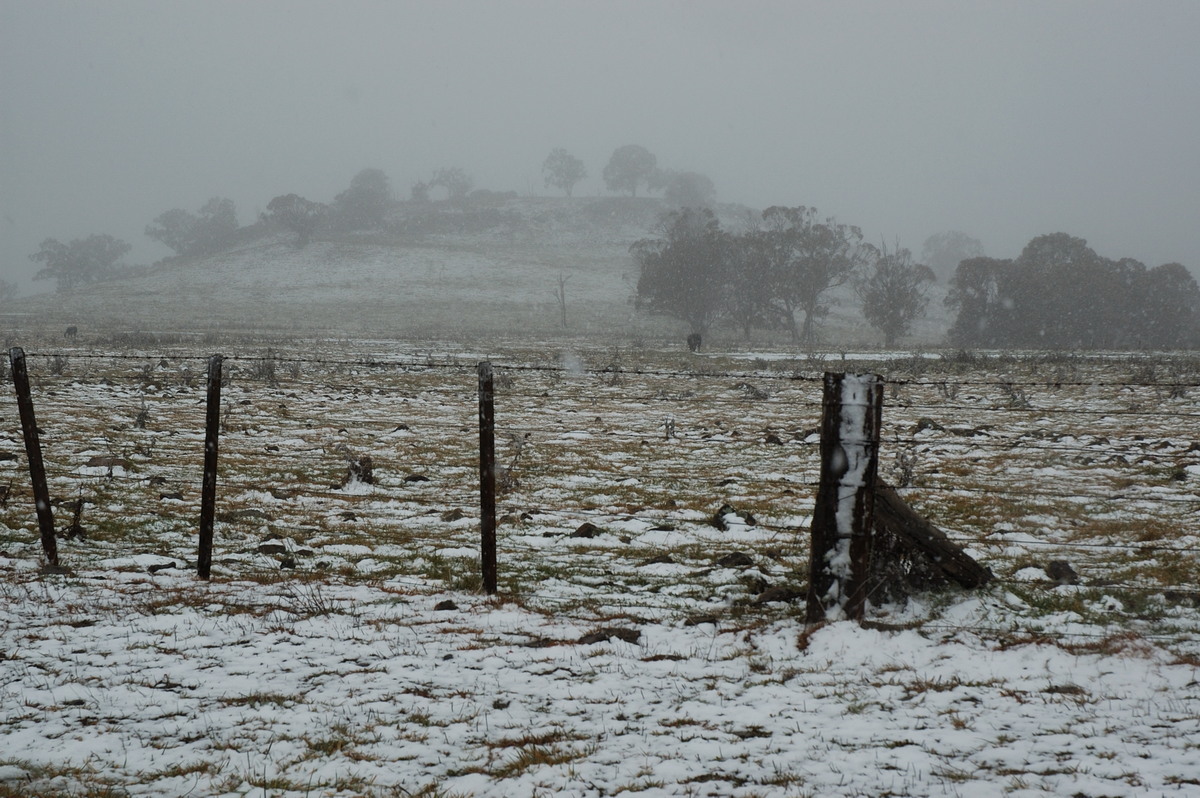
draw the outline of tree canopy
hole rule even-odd
[[[144,230],[147,237],[164,244],[180,255],[205,255],[217,252],[228,246],[238,229],[236,209],[232,199],[213,197],[196,214],[177,208],[166,211],[154,219]]]
[[[312,235],[328,213],[328,207],[321,203],[311,201],[293,193],[274,197],[268,205],[266,218],[270,221],[277,223],[297,234],[297,246],[302,249],[309,243]]]
[[[874,248],[864,244],[862,233],[858,227],[842,224],[831,218],[821,221],[815,208],[773,206],[762,212],[763,228],[758,234],[761,238],[760,248],[767,263],[766,272],[772,285],[772,296],[785,325],[794,339],[810,345],[815,339],[816,321],[829,312],[829,291],[849,282],[858,271],[873,259]],[[798,329],[796,315],[799,311],[804,314],[803,326]]]
[[[608,189],[617,192],[627,192],[636,198],[638,186],[648,183],[655,170],[657,161],[654,155],[641,146],[631,144],[619,147],[615,150],[603,171],[603,178]]]
[[[861,301],[864,317],[871,326],[883,333],[886,347],[893,347],[900,338],[908,333],[916,319],[923,315],[928,304],[927,286],[937,279],[930,267],[914,262],[910,251],[897,245],[890,253],[885,247],[878,255],[868,274],[856,284],[855,289]]]
[[[1175,348],[1200,344],[1200,289],[1184,267],[1173,263],[1150,269],[1134,259],[1111,260],[1098,255],[1083,239],[1057,233],[1033,238],[1016,259],[973,258],[958,264],[945,303],[958,314],[947,335],[952,344],[963,346],[1045,348]]]
[[[36,273],[34,279],[56,279],[58,292],[66,293],[91,283],[104,279],[113,269],[117,261],[130,251],[130,244],[106,234],[94,234],[85,238],[72,240],[68,245],[49,237],[43,241],[38,251],[29,256],[31,260],[42,263],[43,267]]]
[[[663,221],[661,238],[636,241],[631,250],[640,270],[637,288],[638,306],[676,318],[687,323],[691,332],[703,335],[725,310],[731,281],[734,249],[731,236],[721,229],[711,210],[689,208],[669,213]]]
[[[568,197],[572,196],[573,187],[587,176],[586,170],[582,161],[563,148],[554,148],[543,163],[542,169],[546,187],[551,187],[563,190]]]
[[[332,222],[341,230],[367,230],[381,227],[392,202],[388,176],[382,170],[375,168],[366,168],[357,173],[352,180],[348,189],[337,195],[333,201],[330,214]]]

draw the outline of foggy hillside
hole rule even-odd
[[[626,324],[632,316],[636,278],[628,249],[633,242],[650,234],[664,206],[661,200],[634,198],[592,199],[507,198],[481,206],[456,207],[446,203],[400,203],[388,218],[387,231],[319,235],[304,249],[297,248],[294,234],[260,224],[240,231],[241,243],[213,256],[168,258],[151,267],[146,274],[101,282],[68,294],[45,294],[26,298],[8,308],[41,320],[51,330],[73,324],[115,330],[165,331],[226,329],[268,333],[311,332],[376,335],[485,333],[502,330],[542,333],[563,332],[556,293],[559,276],[565,277],[569,331],[585,332],[593,326],[609,330]]]

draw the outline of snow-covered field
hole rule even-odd
[[[466,351],[282,344],[272,351],[243,351],[227,362],[214,580],[203,584],[193,573],[204,412],[203,360],[193,351],[60,350],[29,358],[53,497],[80,501],[82,535],[58,541],[67,574],[44,573],[12,393],[1,400],[0,480],[12,486],[0,516],[0,795],[733,795],[1055,795],[1104,796],[1193,795],[1200,792],[1200,568],[1197,362],[1180,358],[950,357],[690,357],[631,347],[547,353],[543,347]],[[770,600],[804,589],[817,456],[821,372],[847,366],[888,376],[881,475],[998,576],[982,591],[937,590],[902,601],[876,600],[867,623],[805,627],[801,602]],[[513,477],[500,498],[499,596],[479,592],[475,361],[486,356],[499,365],[496,417],[500,460]],[[372,458],[376,482],[340,485],[349,456]],[[1044,571],[1050,560],[1068,560],[1080,581],[1058,585]],[[725,503],[754,519],[724,515],[724,530],[710,522]],[[59,530],[72,521],[71,506],[58,505]]]

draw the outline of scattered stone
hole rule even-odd
[[[447,599],[437,603],[434,607],[434,611],[452,611],[460,609],[452,600]]]
[[[676,562],[670,554],[662,554],[647,560],[642,563],[643,566],[658,564],[676,564]]]
[[[407,483],[418,483],[429,482],[430,478],[422,474],[410,473],[402,480]]]
[[[10,452],[0,452],[0,462],[14,461],[18,460],[18,455]]]
[[[781,602],[785,603],[793,601],[804,596],[804,592],[785,586],[770,587],[758,594],[752,603],[755,605],[761,605],[774,602]]]
[[[248,508],[246,509],[236,510],[218,514],[216,520],[227,523],[233,523],[244,520],[261,520],[268,521],[272,519],[263,511],[255,508]]]
[[[684,622],[684,626],[688,627],[709,624],[716,626],[718,623],[718,618],[714,615],[698,615],[694,616],[689,616]]]
[[[283,489],[271,489],[270,493],[272,497],[278,500],[287,500],[294,497],[295,493],[291,491]]]
[[[147,569],[148,573],[153,574],[163,570],[171,569],[175,569],[179,567],[175,561],[170,561],[170,562],[151,564]]]
[[[768,432],[764,439],[764,444],[777,445],[783,445],[783,440],[778,435],[773,432]]]
[[[466,517],[466,515],[460,508],[453,508],[441,514],[440,519],[444,522],[452,522],[460,520]]]
[[[148,477],[147,484],[152,487],[158,487],[166,484],[168,480],[164,477],[159,475]]]
[[[175,491],[177,492],[160,493],[160,500],[168,500],[183,501],[184,497],[182,491]]]
[[[1048,577],[1058,585],[1074,585],[1079,584],[1080,578],[1078,574],[1068,562],[1064,560],[1050,560],[1045,567],[1045,571]]]
[[[710,519],[710,525],[722,531],[728,531],[729,525],[725,518],[729,515],[733,515],[739,518],[749,526],[754,526],[758,523],[755,518],[751,513],[744,511],[739,511],[727,503],[722,505],[714,515]]]
[[[945,431],[945,427],[932,419],[928,417],[921,417],[914,428],[913,433],[915,434],[926,430]]]
[[[69,575],[72,573],[70,569],[62,565],[46,564],[39,569],[39,575],[45,576],[52,575]]]
[[[604,627],[584,635],[578,640],[578,644],[593,645],[615,639],[634,644],[638,644],[641,634],[639,630],[616,627]]]
[[[357,514],[352,511],[344,511],[339,514],[339,517],[341,520],[353,522],[358,520]]]
[[[716,565],[725,568],[742,568],[752,566],[754,562],[751,556],[743,552],[734,552],[725,555],[716,560]]]
[[[271,555],[283,554],[287,552],[287,547],[283,542],[276,539],[270,539],[258,545],[257,550],[260,554]]]
[[[569,536],[572,538],[593,538],[602,533],[604,531],[597,526],[589,522],[584,522]]]
[[[281,570],[291,570],[296,568],[296,562],[293,556],[283,556],[278,563]]]
[[[85,465],[88,467],[99,467],[112,469],[118,467],[127,470],[131,469],[129,461],[123,458],[109,455],[98,455],[90,458]]]

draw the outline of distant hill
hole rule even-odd
[[[542,337],[573,336],[633,338],[683,335],[682,324],[633,312],[637,273],[628,249],[633,242],[652,235],[666,205],[658,198],[528,198],[479,191],[468,202],[399,203],[382,230],[347,234],[317,234],[306,248],[297,248],[294,233],[259,224],[240,230],[236,246],[213,256],[168,258],[136,276],[105,281],[74,293],[23,297],[0,311],[0,325],[52,334],[72,324],[98,335],[119,331],[162,332],[240,332],[265,335],[458,338],[496,336]],[[718,210],[724,226],[735,228],[755,212],[740,206],[723,206]],[[831,328],[855,326],[849,301],[827,321]],[[564,277],[568,327],[564,331],[555,290]]]

